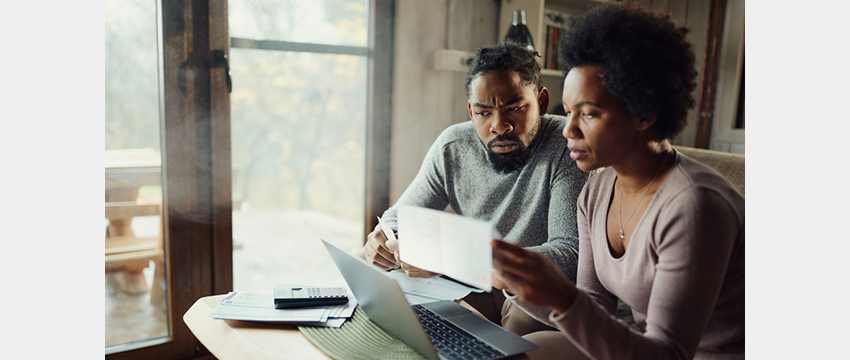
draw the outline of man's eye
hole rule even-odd
[[[594,114],[590,114],[586,113],[581,115],[586,118],[593,118],[597,116]]]
[[[508,108],[509,111],[513,112],[521,110],[522,107],[512,107]]]
[[[571,112],[570,111],[566,111],[564,115],[566,117],[567,117],[571,116]]]
[[[480,116],[487,116],[491,113],[489,112],[483,111],[485,112],[477,112],[476,114]]]

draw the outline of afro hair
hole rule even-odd
[[[641,118],[649,118],[657,114],[656,122],[652,125],[660,139],[672,139],[681,133],[687,122],[687,111],[694,106],[693,92],[697,74],[694,68],[695,59],[691,45],[686,38],[689,29],[677,25],[671,16],[646,9],[635,3],[631,2],[623,4],[606,4],[593,8],[571,26],[567,36],[561,39],[559,46],[561,63],[564,67],[565,76],[573,67],[594,66],[598,68],[608,91],[623,102],[630,115]]]

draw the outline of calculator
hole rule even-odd
[[[303,307],[320,306],[339,305],[348,303],[348,299],[346,289],[341,287],[276,287],[274,290],[274,300],[275,308],[280,309],[298,308]]]

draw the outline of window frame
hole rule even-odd
[[[208,356],[209,352],[198,343],[182,319],[182,315],[201,297],[228,292],[232,289],[232,219],[230,149],[230,112],[225,69],[213,67],[212,50],[223,50],[228,54],[227,0],[194,1],[184,0],[161,0],[157,12],[160,32],[158,39],[160,70],[159,80],[162,141],[163,231],[166,271],[169,336],[106,348],[106,359],[180,359]]]
[[[160,0],[157,9],[159,61],[159,75],[162,147],[163,231],[166,271],[169,336],[107,348],[105,359],[165,359],[210,358],[210,353],[194,337],[182,319],[182,315],[200,298],[232,291],[233,283],[231,137],[230,100],[225,69],[213,65],[212,50],[224,50],[228,59],[233,39],[229,37],[227,0],[192,1],[188,0]],[[345,51],[367,56],[368,68],[367,80],[368,94],[367,106],[365,220],[367,234],[373,226],[377,216],[389,207],[389,169],[392,108],[393,60],[395,0],[370,0],[369,43],[366,48],[315,44],[312,50],[329,51]]]

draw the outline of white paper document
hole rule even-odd
[[[217,319],[284,323],[303,324],[313,326],[340,327],[346,319],[351,317],[357,304],[356,300],[349,291],[349,300],[347,304],[331,306],[290,309],[276,309],[272,292],[245,293],[239,292],[230,292],[210,314],[209,317]]]
[[[441,211],[406,205],[400,205],[398,211],[399,243],[400,260],[421,269],[446,275],[457,280],[490,292],[492,287],[492,250],[490,242],[493,238],[502,238],[494,226],[488,222]]]
[[[384,273],[397,282],[408,302],[411,305],[447,300],[453,300],[460,299],[466,296],[471,292],[482,292],[482,290],[465,286],[460,284],[440,277],[426,278],[412,278],[407,276],[404,270],[399,269]]]

